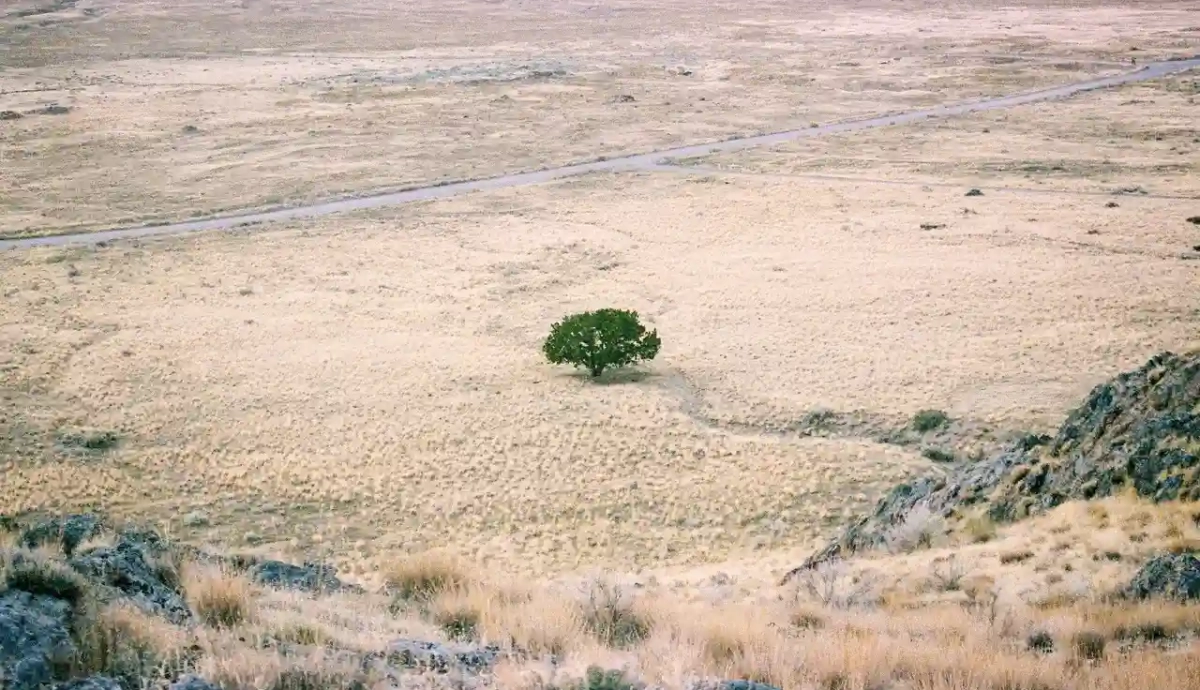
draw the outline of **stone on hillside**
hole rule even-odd
[[[69,562],[72,568],[96,582],[116,590],[136,604],[177,624],[188,622],[193,616],[174,584],[164,572],[149,562],[147,550],[153,548],[142,541],[123,534],[114,546],[97,548],[71,558]]]
[[[310,563],[299,565],[270,560],[255,563],[249,569],[249,573],[253,579],[262,584],[281,589],[292,589],[311,592],[326,593],[342,590],[347,587],[339,579],[335,568],[326,564]]]
[[[187,675],[178,679],[170,686],[169,690],[219,690],[219,688],[199,677],[192,675]]]
[[[74,680],[70,682],[58,685],[55,690],[123,690],[120,684],[113,679],[105,676],[93,676],[91,677]]]
[[[926,477],[896,487],[876,505],[875,511],[852,524],[835,540],[785,576],[784,581],[823,562],[887,544],[888,537],[917,507],[944,519],[976,505],[997,522],[1009,522],[1047,511],[1070,500],[1084,500],[1112,495],[1123,487],[1132,487],[1140,496],[1157,501],[1200,500],[1200,373],[1200,350],[1183,355],[1166,352],[1153,357],[1143,366],[1095,387],[1081,406],[1073,411],[1052,438],[1029,436],[987,459],[965,465],[944,477]]]
[[[39,690],[53,682],[56,668],[75,654],[75,648],[70,636],[71,606],[69,602],[46,595],[36,595],[20,590],[8,590],[0,595],[0,686],[8,690]]]
[[[1126,589],[1126,595],[1134,599],[1162,598],[1184,601],[1200,600],[1200,558],[1190,554],[1164,554],[1155,557],[1142,566],[1132,579]]]
[[[69,555],[84,541],[100,533],[104,527],[103,519],[93,514],[80,514],[43,520],[36,522],[25,529],[19,540],[22,545],[28,548],[35,548],[44,544],[60,544],[63,551]]]
[[[442,644],[417,640],[399,639],[389,645],[385,658],[388,663],[397,666],[441,673],[446,673],[454,669],[464,670],[475,673],[488,669],[496,662],[500,654],[500,648],[492,646],[462,645]]]

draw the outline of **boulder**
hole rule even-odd
[[[170,685],[169,690],[220,690],[218,687],[210,683],[199,677],[192,675],[185,675],[178,679]]]
[[[104,528],[104,520],[95,514],[79,514],[37,521],[25,528],[19,540],[20,544],[28,548],[35,548],[41,545],[55,543],[60,544],[64,552],[69,555],[84,541],[100,533]]]
[[[478,673],[491,667],[499,658],[501,651],[498,646],[454,645],[406,639],[399,639],[390,644],[385,654],[386,663],[396,666],[440,673],[446,673],[452,669],[463,670],[473,673]]]
[[[1181,355],[1168,352],[1153,356],[1142,366],[1095,387],[1079,407],[1070,413],[1054,437],[1029,435],[988,458],[959,467],[945,477],[927,477],[896,487],[878,503],[872,513],[857,520],[829,544],[783,577],[785,583],[798,573],[834,559],[881,546],[917,506],[928,510],[931,515],[948,518],[967,508],[983,509],[995,522],[1010,522],[1053,509],[1064,502],[1110,496],[1128,485],[1140,496],[1156,501],[1200,500],[1200,364],[1200,350]]]
[[[302,565],[291,564],[273,560],[258,561],[248,569],[248,573],[256,582],[279,589],[289,589],[320,593],[328,593],[345,589],[346,585],[338,579],[336,569],[329,565],[314,563],[306,563]]]
[[[193,616],[174,584],[161,569],[155,568],[149,561],[147,553],[148,547],[144,542],[133,537],[121,535],[113,546],[97,548],[69,559],[70,566],[96,583],[115,590],[147,611],[165,618],[176,624],[187,623]]]
[[[1200,600],[1200,558],[1191,554],[1163,554],[1153,558],[1141,567],[1125,589],[1125,595],[1130,598],[1140,600],[1152,598],[1162,598],[1183,601],[1193,601]]]
[[[86,678],[78,679],[56,686],[56,690],[123,690],[120,684],[113,679],[105,676],[94,676]]]
[[[12,589],[0,594],[0,686],[8,690],[39,690],[50,685],[63,662],[74,656],[75,648],[70,635],[72,608],[71,603],[51,596]]]

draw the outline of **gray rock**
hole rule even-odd
[[[416,640],[400,639],[391,643],[385,654],[386,661],[391,665],[441,673],[456,669],[477,673],[488,669],[497,661],[501,652],[498,647],[470,645],[447,645]]]
[[[19,590],[9,590],[0,595],[0,686],[8,690],[38,690],[53,682],[56,670],[76,652],[70,636],[71,606],[68,602],[45,595],[35,595]]]
[[[20,543],[27,548],[35,548],[40,545],[58,543],[69,556],[80,543],[101,532],[105,526],[102,518],[93,514],[79,514],[38,521],[27,527],[20,537]]]
[[[781,690],[774,686],[750,680],[727,680],[722,682],[719,686],[720,690]]]
[[[347,586],[338,579],[336,569],[328,564],[308,563],[297,565],[271,560],[256,562],[248,571],[251,577],[258,582],[276,588],[325,593],[342,590]]]
[[[210,519],[207,514],[201,511],[194,511],[185,515],[182,520],[184,526],[191,527],[202,527],[210,524]]]
[[[1184,601],[1200,600],[1200,558],[1190,554],[1164,554],[1155,557],[1142,566],[1132,579],[1125,591],[1126,596],[1135,599],[1163,598]]]
[[[116,680],[103,676],[93,676],[91,677],[74,680],[70,682],[56,686],[56,690],[123,690],[121,686]]]
[[[99,584],[114,589],[134,603],[155,614],[160,615],[177,624],[188,622],[192,617],[191,612],[173,583],[166,581],[162,572],[154,568],[147,560],[147,550],[154,548],[144,541],[122,534],[113,547],[101,547],[73,557],[69,562],[72,568]]]
[[[959,468],[944,478],[928,477],[896,487],[876,505],[876,509],[847,528],[837,539],[784,576],[784,582],[821,563],[885,544],[889,535],[918,505],[928,508],[931,514],[946,518],[960,514],[961,509],[979,505],[997,522],[1010,522],[1053,509],[1066,501],[1106,497],[1129,485],[1141,496],[1155,501],[1200,500],[1200,454],[1200,356],[1200,351],[1181,356],[1168,352],[1153,356],[1146,364],[1094,388],[1082,405],[1072,412],[1053,438],[1029,435],[991,457]]]
[[[169,690],[220,690],[218,687],[210,683],[199,677],[192,675],[185,675],[171,684]]]

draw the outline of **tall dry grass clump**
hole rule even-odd
[[[188,604],[197,617],[206,625],[216,628],[226,628],[249,622],[254,619],[256,594],[252,585],[244,575],[233,573],[220,567],[190,564],[184,567],[182,582]]]
[[[77,621],[77,655],[74,668],[78,675],[104,675],[120,680],[125,687],[140,687],[153,680],[171,680],[189,667],[193,660],[188,649],[188,636],[185,631],[156,616],[144,612],[127,603],[115,603],[107,606],[89,615],[86,622]]]
[[[456,556],[447,552],[434,550],[407,556],[389,563],[383,570],[382,575],[385,588],[393,597],[397,605],[408,603],[426,603],[445,591],[464,587],[474,581],[466,564]]]

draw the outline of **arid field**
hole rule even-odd
[[[370,590],[422,566],[462,574],[421,609],[389,614],[386,596],[313,601],[263,593],[254,621],[204,638],[206,672],[227,690],[311,690],[246,681],[266,657],[238,646],[268,628],[304,620],[362,649],[395,634],[443,636],[445,610],[475,610],[482,635],[567,658],[548,670],[534,661],[497,671],[496,687],[548,688],[590,664],[631,666],[650,684],[684,690],[698,677],[753,678],[790,690],[1021,690],[1197,688],[1197,605],[1116,605],[1104,598],[1154,552],[1200,549],[1196,503],[1150,504],[1127,495],[1065,505],[1042,517],[913,553],[872,554],[844,565],[838,591],[870,589],[870,612],[848,610],[778,578],[904,480],[949,473],[1027,434],[1051,433],[1094,386],[1161,353],[1200,347],[1200,219],[1200,125],[1200,70],[1032,105],[683,159],[660,169],[604,173],[379,209],[164,238],[0,251],[0,514],[91,510],[156,527],[178,541],[241,553],[328,561]],[[439,2],[17,0],[0,9],[0,112],[0,209],[0,239],[80,233],[485,177],[1040,89],[1200,53],[1200,17],[1189,3],[847,3],[474,0]],[[539,348],[551,325],[568,313],[607,306],[634,309],[664,340],[656,360],[599,379],[546,363]],[[656,628],[636,646],[618,649],[591,638],[569,602],[598,575],[627,589]],[[1042,657],[1015,650],[1036,627],[1064,642],[1098,629],[1120,649],[1135,644],[1125,631],[1150,619],[1168,626],[1183,642],[1139,656]],[[124,621],[167,647],[193,638]],[[914,433],[915,414],[944,410],[948,424]]]

